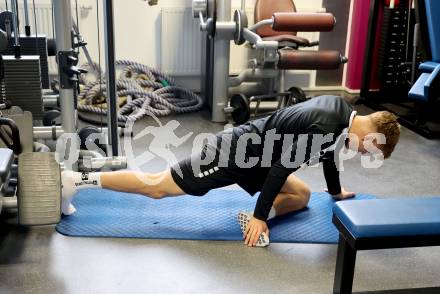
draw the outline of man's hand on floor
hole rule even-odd
[[[341,193],[340,193],[336,195],[332,195],[333,198],[338,200],[342,200],[354,197],[355,196],[355,192],[349,192],[347,191],[343,188],[341,188]]]
[[[269,234],[269,230],[267,225],[266,222],[255,218],[256,217],[252,217],[248,224],[244,235],[245,245],[246,245],[250,247],[256,246],[258,240],[260,236],[265,231],[268,236]]]

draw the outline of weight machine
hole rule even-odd
[[[65,154],[74,154],[75,147],[79,148],[72,139],[64,135],[71,134],[77,135],[78,129],[78,119],[76,107],[76,95],[78,76],[85,71],[77,66],[78,56],[74,49],[78,44],[72,44],[72,18],[70,0],[58,0],[53,2],[57,57],[58,62],[59,94],[48,98],[43,103],[59,105],[61,110],[60,115],[61,125],[43,126],[33,126],[32,113],[16,107],[10,107],[10,103],[1,96],[0,107],[0,137],[6,146],[0,149],[0,214],[2,208],[18,208],[19,223],[23,225],[34,225],[53,224],[59,222],[61,215],[61,188],[60,175],[62,170],[67,168]],[[107,136],[106,149],[107,157],[103,156],[98,152],[83,150],[79,151],[79,164],[74,164],[68,168],[81,171],[108,168],[113,170],[126,168],[127,164],[126,158],[119,155],[119,137],[117,121],[115,56],[114,47],[114,33],[113,0],[104,0],[105,50],[106,76],[107,90]],[[65,147],[65,153],[57,160],[48,147],[34,142],[34,139],[57,140],[57,144]],[[14,61],[18,63],[24,62],[28,57],[21,57],[18,34],[15,34],[15,45],[16,53]],[[17,27],[18,20],[16,12],[13,16],[14,22],[14,32],[18,32]],[[34,152],[36,144],[46,152]],[[86,137],[92,133],[96,133],[96,129],[85,133]],[[13,0],[14,6],[18,7],[17,0]],[[40,56],[31,57],[38,61]]]
[[[299,38],[286,44],[281,38],[264,38],[258,32],[263,28],[268,28],[274,32],[285,32],[292,35],[291,32],[304,31],[331,31],[336,23],[334,16],[329,13],[297,13],[291,0],[282,1],[290,3],[292,7],[291,12],[275,12],[268,19],[258,19],[257,23],[250,26],[245,12],[246,0],[241,1],[241,9],[235,11],[231,20],[231,0],[193,0],[192,5],[194,17],[199,19],[201,31],[205,32],[205,54],[202,58],[202,92],[212,113],[212,122],[225,122],[229,113],[237,124],[246,122],[251,116],[250,101],[258,102],[254,112],[257,115],[261,101],[271,99],[278,99],[278,108],[306,100],[305,94],[300,89],[294,87],[285,92],[283,74],[285,70],[296,69],[336,69],[348,59],[336,51],[299,51],[298,47],[309,47],[316,46],[318,42],[299,42]],[[250,61],[252,67],[246,70],[236,77],[229,77],[229,67],[230,45],[232,39],[236,45],[242,45],[247,41],[256,54],[256,58]],[[270,90],[264,95],[254,95],[249,98],[243,93],[234,95],[229,100],[229,88],[238,86],[245,82],[258,82],[263,83],[263,87]],[[279,82],[278,92],[274,90],[274,82],[277,78]],[[260,3],[265,2],[260,0],[256,4]]]

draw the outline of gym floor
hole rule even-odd
[[[116,239],[70,238],[56,233],[53,226],[26,228],[17,226],[14,214],[1,215],[0,237],[0,293],[180,293],[331,293],[336,255],[336,245],[274,244],[265,249],[247,248],[240,242]],[[392,157],[379,169],[361,169],[359,157],[345,163],[345,170],[341,176],[343,184],[348,190],[373,194],[382,197],[409,197],[425,195],[440,195],[440,141],[427,140],[403,127],[401,141]],[[440,287],[440,247],[369,251],[358,254],[354,285],[354,291],[367,291],[389,289]],[[188,132],[216,132],[222,129],[221,125],[211,123],[206,112],[169,118],[181,122],[178,135],[182,136]],[[321,168],[310,168],[297,174],[309,184],[313,191],[322,191],[325,186]],[[157,171],[164,167],[166,163],[159,160],[143,167],[145,171]],[[175,150],[179,159],[191,153],[191,145],[187,144]],[[440,293],[440,288],[424,291],[385,291],[379,293]],[[144,150],[146,141],[135,142],[136,151],[140,153]],[[361,114],[372,111],[363,106],[355,106]],[[137,126],[145,126],[153,122],[145,120]],[[161,119],[163,124],[168,119]]]

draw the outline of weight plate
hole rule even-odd
[[[23,225],[45,225],[59,223],[61,215],[61,181],[60,177],[61,173],[59,164],[56,162],[54,153],[47,153],[30,152],[20,154],[19,158],[18,177],[18,209],[19,223]]]
[[[45,111],[43,115],[43,125],[46,126],[61,125],[60,118],[61,114],[62,113],[58,110],[54,109],[46,111]],[[59,119],[57,119],[58,117]]]
[[[307,101],[307,97],[305,93],[301,88],[295,87],[290,87],[287,92],[291,92],[290,93],[288,101],[287,106],[289,106],[303,102]]]

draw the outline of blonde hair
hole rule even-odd
[[[385,159],[390,157],[395,147],[399,140],[400,134],[400,125],[397,120],[397,116],[387,111],[380,111],[368,115],[372,123],[375,127],[377,132],[385,135],[386,139],[386,143],[378,146],[383,153]]]

